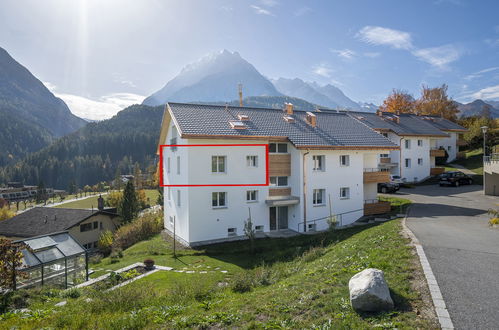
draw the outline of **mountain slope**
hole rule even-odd
[[[42,179],[47,186],[66,189],[73,179],[81,187],[88,184],[94,184],[98,182],[112,180],[118,169],[122,174],[132,173],[135,162],[139,163],[143,169],[155,162],[155,154],[164,107],[152,107],[141,105],[134,105],[123,110],[110,119],[94,123],[90,123],[78,131],[57,140],[49,146],[29,155],[14,165],[0,168],[0,183],[10,181],[19,181],[28,184],[36,184]]]
[[[457,102],[459,111],[460,111],[460,116],[463,117],[477,116],[481,115],[483,110],[487,108],[489,109],[492,118],[499,118],[499,108],[493,107],[493,101],[489,103],[488,100],[486,103],[482,100],[478,99],[466,104],[462,104]]]
[[[224,49],[224,51],[207,56],[196,62],[185,67],[175,78],[170,81],[161,89],[144,100],[142,104],[149,105],[159,105],[168,102],[190,102],[199,101],[208,102],[229,101],[237,98],[237,87],[239,83],[243,84],[244,94],[250,96],[259,96],[263,95],[274,96],[282,95],[275,88],[270,81],[258,72],[250,63],[245,60],[236,52],[232,53]]]
[[[310,84],[318,91],[325,95],[330,99],[337,103],[342,107],[347,108],[354,110],[360,110],[359,105],[346,96],[340,89],[330,84],[324,86],[320,86],[316,83]]]

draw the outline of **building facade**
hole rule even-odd
[[[377,183],[389,181],[389,172],[378,167],[379,155],[399,148],[396,144],[344,113],[294,111],[291,105],[287,105],[285,110],[245,108],[171,103],[166,106],[160,140],[160,145],[176,145],[161,148],[163,178],[165,186],[165,228],[171,232],[175,232],[176,238],[191,246],[244,237],[244,223],[250,216],[256,231],[265,233],[285,229],[299,232],[328,229],[331,217],[341,226],[350,224],[365,215],[386,212],[390,206],[377,200]]]

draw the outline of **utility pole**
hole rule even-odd
[[[177,258],[176,253],[176,216],[174,216],[173,221],[174,219],[173,228],[173,255],[175,259]]]

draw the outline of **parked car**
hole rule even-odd
[[[398,184],[399,186],[404,184],[403,180],[402,179],[399,175],[390,175],[390,183],[394,184]]]
[[[457,187],[460,185],[467,184],[471,185],[473,183],[473,179],[469,176],[459,171],[449,171],[451,172],[446,172],[440,175],[440,179],[439,184],[441,186],[453,185],[453,186]]]
[[[400,189],[398,188],[400,188],[398,184],[390,183],[378,183],[377,187],[377,191],[380,193],[394,193]]]

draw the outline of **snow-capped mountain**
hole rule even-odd
[[[238,53],[224,50],[220,52],[211,54],[202,58],[197,62],[187,65],[175,78],[170,81],[161,89],[144,100],[143,104],[150,105],[156,105],[163,104],[167,102],[189,102],[202,101],[207,102],[230,101],[238,98],[238,84],[241,83],[244,87],[244,96],[281,96],[282,94],[278,92],[271,82],[257,71],[254,66],[241,57]]]

